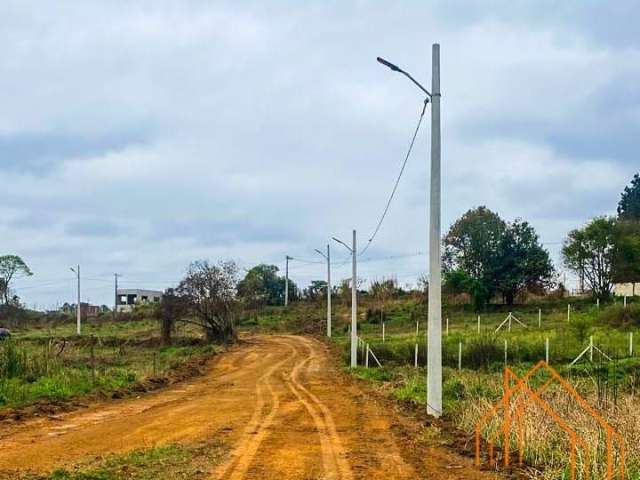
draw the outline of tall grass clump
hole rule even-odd
[[[636,327],[640,326],[640,304],[634,303],[635,304],[630,304],[625,307],[622,305],[612,305],[603,310],[600,316],[600,320],[605,324],[616,327]]]
[[[476,368],[481,368],[487,371],[492,364],[499,362],[504,358],[504,350],[499,344],[497,337],[492,334],[486,334],[470,338],[465,344],[463,350],[463,361],[465,365],[472,365]]]

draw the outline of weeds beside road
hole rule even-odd
[[[65,324],[51,328],[31,329],[19,332],[10,340],[0,342],[0,416],[3,410],[25,407],[35,403],[56,403],[88,395],[107,397],[128,395],[128,389],[143,391],[169,382],[174,375],[186,375],[179,369],[187,364],[212,356],[216,351],[216,347],[204,343],[190,330],[179,331],[172,346],[160,347],[157,322],[144,320],[133,322],[108,322],[85,325],[85,334],[79,337],[72,334],[73,325]]]

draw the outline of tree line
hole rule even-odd
[[[547,294],[552,287],[566,288],[559,280],[549,254],[532,225],[521,219],[506,221],[487,207],[481,206],[469,210],[453,224],[443,239],[444,292],[469,295],[477,310],[498,298],[510,306],[522,293]],[[176,319],[201,326],[209,340],[227,342],[235,340],[237,320],[241,312],[267,305],[283,305],[287,280],[279,274],[278,266],[261,264],[249,269],[241,278],[238,267],[233,261],[222,261],[214,264],[201,259],[190,265],[184,278],[176,287],[166,290],[161,305],[161,313],[163,336],[168,339]],[[621,195],[616,216],[603,216],[592,219],[584,227],[570,231],[562,246],[563,264],[578,275],[586,290],[596,297],[606,299],[611,295],[614,282],[640,283],[640,174],[636,174]],[[0,298],[4,307],[21,304],[10,283],[18,276],[31,276],[32,272],[24,261],[16,255],[0,255]],[[325,296],[327,283],[318,279],[302,290],[289,278],[288,288],[290,300],[304,299],[315,300]],[[394,280],[383,280],[370,283],[369,294],[383,303],[401,291]],[[348,304],[350,297],[350,281],[344,280],[334,287],[334,293]],[[423,281],[423,290],[428,289],[428,281]]]

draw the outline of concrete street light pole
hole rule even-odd
[[[77,265],[77,269],[71,268],[69,269],[76,274],[77,278],[77,307],[76,311],[77,315],[77,335],[81,335],[81,296],[80,273],[80,265]]]
[[[285,292],[284,307],[288,306],[289,286],[289,281],[288,270],[289,260],[293,258],[287,255],[286,257],[285,278]]]
[[[428,342],[427,373],[427,413],[439,417],[442,413],[442,383],[441,290],[441,155],[440,92],[440,45],[435,43],[432,47],[431,143],[430,213],[429,244]]]
[[[332,294],[331,279],[331,271],[330,250],[330,246],[331,245],[327,244],[327,248],[326,255],[316,248],[315,251],[327,260],[327,326],[327,336],[329,339],[332,335],[331,316],[331,298]]]
[[[357,341],[358,337],[357,320],[357,253],[356,230],[353,230],[352,251],[352,310],[351,314],[352,318],[351,325],[351,368],[355,368],[357,365],[357,348],[358,346]]]
[[[351,330],[351,352],[350,367],[353,368],[357,367],[357,354],[358,346],[357,339],[358,341],[357,328],[357,250],[356,231],[354,228],[353,233],[352,247],[350,247],[339,239],[332,237],[334,241],[338,242],[350,251],[352,256],[352,277],[351,281],[352,293]]]
[[[118,277],[120,276],[118,273],[114,273],[114,283],[115,281],[114,288],[114,303],[113,318],[115,321],[117,317],[118,299]]]
[[[430,92],[425,88],[408,73],[385,59],[378,57],[378,62],[396,72],[403,74],[427,95],[427,101],[431,100],[432,104],[431,115],[431,166],[430,189],[429,257],[429,280],[427,353],[427,412],[437,417],[442,415],[442,344],[441,333],[442,329],[441,294],[441,248],[440,244],[441,226],[441,158],[440,94],[440,44],[432,44],[432,91]]]

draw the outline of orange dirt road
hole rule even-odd
[[[378,402],[338,370],[324,345],[312,339],[296,336],[261,336],[247,339],[230,351],[219,356],[204,376],[140,398],[100,404],[88,409],[51,418],[40,418],[17,424],[0,425],[0,478],[15,478],[17,472],[46,472],[58,467],[69,467],[83,460],[97,456],[172,443],[219,439],[230,449],[222,464],[210,466],[209,478],[230,480],[249,479],[322,479],[326,480],[377,479],[487,479],[496,477],[476,470],[471,461],[441,447],[429,447],[417,441],[407,427],[410,421]]]

